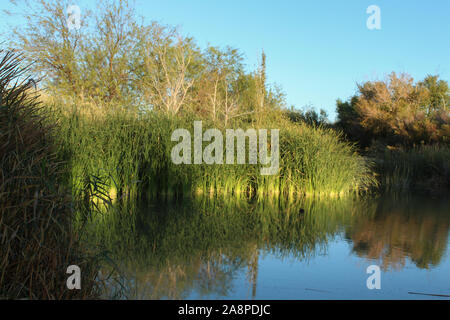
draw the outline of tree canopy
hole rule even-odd
[[[10,43],[11,47],[22,52],[32,65],[34,72],[43,77],[43,85],[49,94],[71,101],[85,101],[101,107],[112,105],[143,110],[156,110],[171,114],[176,114],[186,111],[194,112],[225,124],[232,119],[253,114],[258,117],[264,115],[264,110],[278,108],[284,105],[284,96],[279,88],[269,86],[266,81],[266,55],[262,52],[260,65],[257,70],[248,72],[243,63],[242,53],[237,49],[229,47],[223,48],[211,46],[199,48],[193,38],[185,36],[177,29],[154,22],[146,23],[138,15],[132,4],[126,0],[99,1],[95,10],[84,10],[79,29],[71,29],[67,22],[69,1],[38,0],[26,2],[27,10],[21,12],[26,17],[26,24],[13,30]]]
[[[449,142],[450,132],[450,116],[449,112],[450,94],[448,83],[435,75],[429,75],[423,80],[415,83],[413,78],[407,74],[400,74],[392,73],[383,81],[369,81],[358,85],[358,93],[346,102],[339,100],[337,102],[338,125],[352,140],[359,140],[363,146],[368,146],[374,140],[379,140],[392,144],[411,145],[425,143]]]

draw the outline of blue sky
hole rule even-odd
[[[287,96],[288,105],[294,105],[299,108],[308,105],[325,109],[334,118],[335,102],[337,98],[346,99],[355,93],[357,82],[380,79],[392,71],[407,72],[419,80],[430,74],[438,74],[448,82],[450,74],[450,1],[446,0],[386,0],[298,1],[230,0],[225,1],[205,0],[136,0],[137,11],[149,21],[155,20],[161,23],[180,26],[182,32],[195,38],[200,46],[213,45],[224,46],[228,45],[238,48],[244,53],[245,61],[250,69],[256,67],[263,49],[267,56],[268,81],[280,85]],[[366,26],[367,15],[366,10],[369,5],[377,5],[381,11],[381,30],[369,30]],[[0,20],[0,30],[4,29],[7,22],[2,12]],[[0,9],[7,7],[7,0],[0,0]],[[84,1],[73,0],[73,4],[77,4],[83,9]]]

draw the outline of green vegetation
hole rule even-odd
[[[28,72],[20,67],[21,57],[13,53],[0,51],[0,205],[0,296],[15,299],[21,298],[38,299],[62,299],[92,297],[96,295],[94,278],[96,273],[96,265],[90,257],[86,255],[72,227],[72,215],[70,193],[63,188],[64,182],[61,172],[62,168],[54,148],[52,128],[48,127],[34,95],[30,91],[30,85],[27,78],[21,77]],[[65,269],[72,264],[82,266],[84,270],[82,290],[70,291],[65,289]]]
[[[193,39],[182,35],[177,29],[154,22],[146,23],[141,21],[131,4],[124,0],[100,1],[94,12],[84,12],[80,30],[69,30],[65,13],[68,3],[54,0],[40,0],[21,7],[17,14],[27,17],[27,23],[12,32],[10,46],[24,53],[35,74],[43,77],[42,85],[50,99],[56,99],[65,106],[71,103],[84,108],[88,106],[103,110],[118,107],[122,109],[147,112],[151,110],[170,115],[182,115],[187,112],[192,112],[199,116],[227,126],[230,122],[237,118],[253,122],[264,118],[267,112],[283,106],[283,95],[276,86],[268,86],[266,78],[266,57],[262,52],[260,66],[254,71],[247,71],[243,63],[242,53],[237,49],[228,47],[222,48],[211,46],[199,48]]]
[[[10,46],[23,51],[35,74],[43,76],[42,86],[46,88],[43,102],[59,114],[62,127],[60,134],[64,158],[69,162],[73,185],[77,191],[92,175],[104,177],[106,193],[118,196],[144,193],[154,196],[158,194],[173,196],[192,192],[258,195],[322,194],[335,195],[364,190],[374,185],[371,164],[363,160],[345,140],[347,138],[359,146],[361,153],[379,163],[380,154],[371,153],[376,145],[408,148],[421,144],[448,144],[449,127],[448,106],[450,99],[448,84],[436,76],[429,76],[416,84],[410,76],[392,73],[386,81],[371,81],[358,85],[359,92],[347,102],[337,101],[338,122],[330,123],[325,112],[287,110],[283,92],[275,85],[268,85],[266,73],[266,54],[262,52],[259,66],[251,72],[244,64],[241,51],[230,47],[222,48],[211,46],[200,48],[192,38],[184,36],[177,29],[154,22],[147,23],[139,18],[133,6],[126,0],[101,1],[93,11],[84,12],[80,30],[72,30],[64,23],[66,3],[52,0],[38,0],[21,9],[21,13],[27,17],[27,24],[13,31]],[[208,128],[281,128],[281,170],[276,177],[258,177],[256,166],[175,166],[169,162],[168,151],[171,147],[170,132],[177,128],[191,128],[193,120],[202,120]],[[384,171],[377,170],[381,182],[386,181]]]
[[[13,66],[30,63],[29,69],[13,74],[8,64],[3,64],[1,136],[6,149],[2,149],[2,233],[8,236],[2,238],[1,295],[9,297],[50,298],[74,297],[75,293],[64,289],[65,273],[55,272],[75,263],[84,268],[83,291],[75,291],[78,298],[95,296],[95,262],[91,261],[78,239],[91,215],[110,206],[113,198],[117,206],[127,206],[146,198],[166,199],[199,195],[231,195],[236,198],[290,197],[291,201],[300,196],[341,196],[366,190],[375,183],[368,163],[356,153],[352,145],[342,140],[339,134],[330,129],[291,121],[283,114],[284,96],[278,88],[267,84],[265,71],[266,57],[262,52],[260,66],[254,71],[246,72],[240,53],[237,49],[209,47],[201,51],[192,39],[184,37],[176,30],[154,23],[147,25],[137,23],[133,9],[126,1],[102,2],[94,14],[86,16],[83,23],[94,23],[77,31],[69,31],[65,22],[65,3],[42,0],[31,4],[27,25],[16,31],[9,45],[23,53],[23,59]],[[259,165],[174,165],[170,157],[172,132],[179,127],[192,130],[193,120],[203,120],[206,128],[254,128],[281,128],[280,155],[280,171],[275,176],[260,176]],[[15,86],[12,80],[29,74],[42,75],[42,82],[26,78],[21,86]],[[46,88],[28,102],[35,85]]]
[[[434,195],[442,195],[450,190],[450,150],[449,146],[442,146],[435,145],[431,146],[421,146],[410,149],[388,150],[378,154],[378,171],[382,172],[381,179],[381,183],[387,192],[406,192],[415,191],[421,193],[428,193]]]
[[[449,174],[450,160],[449,154],[450,120],[449,106],[450,102],[450,94],[448,83],[437,76],[428,76],[422,81],[415,83],[411,77],[406,74],[399,76],[392,72],[386,81],[371,81],[358,85],[359,93],[346,102],[337,101],[338,122],[334,126],[344,132],[347,138],[357,143],[362,153],[373,159],[377,164],[376,168],[382,188],[385,192],[416,191],[434,194],[442,194],[448,191],[450,178]]]
[[[112,198],[134,197],[171,197],[188,196],[200,193],[207,194],[226,194],[251,197],[256,196],[295,196],[312,195],[335,196],[364,191],[374,184],[374,179],[365,160],[356,154],[352,145],[342,141],[334,130],[308,126],[302,123],[293,124],[281,117],[272,122],[266,121],[262,128],[280,127],[280,172],[272,176],[262,176],[259,169],[261,165],[228,165],[177,165],[173,164],[170,156],[172,148],[176,143],[171,141],[171,133],[178,128],[188,128],[192,131],[193,124],[192,117],[181,118],[153,112],[140,115],[119,111],[100,117],[86,117],[75,111],[67,114],[59,113],[59,131],[57,136],[62,147],[60,151],[71,169],[72,186],[75,191],[84,189],[84,183],[89,176],[99,177],[106,184],[104,197],[109,194]],[[250,125],[241,122],[238,127],[245,129]]]
[[[302,121],[294,125],[284,113],[284,96],[278,88],[267,84],[266,73],[266,55],[262,53],[258,70],[248,72],[242,62],[242,55],[237,49],[210,47],[201,50],[191,38],[184,37],[175,29],[155,23],[147,24],[140,22],[132,6],[126,1],[101,2],[95,11],[84,16],[82,28],[76,32],[57,22],[64,20],[64,4],[58,1],[41,0],[36,4],[30,4],[29,11],[41,13],[30,16],[26,25],[15,31],[11,44],[25,52],[36,74],[44,75],[42,84],[46,89],[41,101],[57,115],[52,121],[59,123],[57,136],[62,158],[66,160],[71,174],[71,186],[75,194],[85,189],[86,183],[94,177],[104,183],[101,197],[174,196],[204,193],[243,195],[250,197],[257,195],[323,195],[334,196],[363,191],[375,184],[368,162],[356,154],[352,145],[343,141],[340,134],[330,129]],[[170,150],[175,144],[170,141],[171,133],[178,128],[192,128],[194,120],[202,120],[206,128],[281,129],[280,142],[280,171],[276,176],[260,177],[258,165],[175,165],[171,163]]]
[[[343,217],[348,212],[374,211],[372,207],[355,207],[352,196],[375,190],[380,184],[385,191],[424,191],[433,193],[450,189],[448,83],[433,75],[416,84],[410,76],[390,74],[388,81],[367,82],[358,86],[359,92],[347,102],[337,101],[338,122],[330,123],[325,112],[287,110],[283,92],[275,85],[269,85],[266,76],[266,54],[262,52],[259,66],[250,72],[244,64],[241,52],[235,48],[199,47],[192,38],[184,36],[176,29],[153,22],[142,23],[127,0],[100,1],[95,11],[85,13],[80,30],[68,30],[65,13],[68,2],[52,0],[28,2],[27,23],[14,31],[8,44],[11,49],[0,62],[0,175],[0,242],[0,296],[16,298],[90,298],[98,295],[97,263],[82,244],[93,241],[119,263],[115,270],[126,269],[129,259],[152,271],[142,270],[143,277],[158,277],[163,270],[171,275],[152,291],[156,297],[176,297],[169,282],[181,275],[188,286],[204,264],[204,255],[212,262],[226,258],[226,268],[217,270],[214,279],[226,282],[233,270],[247,264],[254,274],[258,248],[265,246],[281,254],[295,254],[303,258],[336,231],[337,225],[358,219],[357,214]],[[268,177],[260,174],[261,164],[176,165],[171,161],[172,134],[175,129],[186,128],[192,133],[195,120],[202,120],[204,129],[280,129],[280,171]],[[65,269],[70,264],[83,265],[83,291],[65,291]],[[156,200],[159,204],[183,198],[189,209],[163,214],[153,207],[144,214],[140,204]],[[414,260],[427,267],[428,260],[418,253]],[[29,72],[42,78],[41,82],[27,78]],[[439,261],[439,253],[433,252],[432,262]],[[178,264],[185,265],[183,270],[171,269]],[[41,91],[39,97],[33,89],[36,84]],[[316,202],[317,198],[328,198],[326,203]],[[364,239],[364,227],[362,231],[355,238]],[[307,215],[299,214],[300,206],[306,210]],[[15,51],[23,52],[23,57],[17,58]]]

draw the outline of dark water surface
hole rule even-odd
[[[140,299],[450,299],[439,295],[450,296],[450,200],[404,196],[398,199],[385,197],[374,199],[308,200],[293,202],[285,202],[278,200],[250,203],[236,199],[217,199],[209,198],[175,204],[147,204],[136,207],[125,208],[99,216],[92,226],[91,242],[105,250],[120,272],[119,281],[109,279],[104,293],[105,297]],[[381,289],[368,290],[366,283],[368,276],[366,270],[369,265],[379,265],[381,272]],[[102,274],[107,274],[112,268],[105,266]]]

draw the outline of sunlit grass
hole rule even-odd
[[[226,194],[238,197],[269,196],[327,196],[336,197],[364,191],[375,184],[369,163],[356,153],[352,145],[342,141],[339,134],[329,129],[308,126],[304,124],[293,124],[283,118],[259,124],[260,128],[280,128],[280,171],[274,176],[261,176],[260,171],[261,165],[227,165],[176,165],[171,161],[170,152],[175,143],[170,140],[172,132],[178,128],[185,128],[193,132],[193,117],[172,117],[153,112],[143,114],[121,111],[110,112],[107,116],[88,116],[76,110],[62,112],[57,107],[54,112],[59,120],[60,153],[67,159],[71,174],[73,190],[82,189],[82,183],[86,176],[101,176],[108,187],[111,197],[121,199],[147,197],[171,198],[201,194]],[[250,124],[238,123],[234,126],[246,130]],[[212,125],[204,122],[204,130]]]

